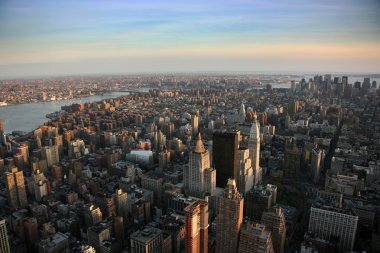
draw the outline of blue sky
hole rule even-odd
[[[259,0],[215,1],[71,1],[34,1],[0,0],[0,76],[88,74],[143,72],[230,71],[289,71],[378,72],[380,68],[380,1],[374,0],[323,0],[263,1]]]

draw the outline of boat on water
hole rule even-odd
[[[0,106],[7,106],[9,105],[5,102],[0,102]]]

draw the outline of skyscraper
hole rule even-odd
[[[311,176],[314,183],[318,183],[320,173],[320,169],[322,156],[322,151],[318,149],[313,148],[311,154]]]
[[[226,182],[231,178],[237,181],[239,176],[238,165],[238,151],[240,134],[239,130],[234,132],[215,132],[213,136],[213,160],[214,166],[216,170],[216,186],[223,188]]]
[[[264,225],[256,223],[254,224],[248,223],[243,225],[241,230],[239,244],[238,253],[274,253],[272,242],[272,238],[271,233]]]
[[[114,199],[116,215],[123,217],[123,220],[126,222],[128,216],[127,209],[127,193],[125,192],[121,189],[117,189],[114,195]]]
[[[245,148],[239,148],[238,153],[238,163],[239,175],[238,188],[239,192],[244,193],[248,192],[252,187],[254,182],[254,176],[252,168],[252,164],[251,159],[249,155],[249,149]]]
[[[308,231],[318,237],[325,240],[329,240],[333,237],[339,238],[338,247],[340,251],[352,251],[354,246],[357,229],[358,222],[359,218],[352,210],[348,210],[327,206],[319,205],[315,205],[311,207]]]
[[[10,249],[9,244],[7,230],[6,225],[6,221],[4,220],[0,220],[0,252],[3,253],[10,253]]]
[[[285,242],[286,236],[286,229],[285,218],[283,210],[279,207],[275,207],[263,213],[261,220],[261,223],[264,225],[271,231],[272,235],[272,239],[274,251],[276,253],[283,253],[284,251]]]
[[[191,118],[191,123],[193,136],[196,136],[198,133],[199,117],[197,115],[193,115]]]
[[[185,215],[185,224],[186,228],[185,241],[185,248],[187,253],[208,253],[208,229],[209,225],[208,220],[208,203],[205,201],[195,201],[189,205],[184,209]]]
[[[203,197],[204,194],[207,193],[211,194],[215,189],[216,177],[216,171],[210,168],[210,159],[208,151],[204,147],[200,134],[198,134],[197,141],[193,151],[191,151],[189,159],[189,166],[184,169],[184,175],[185,193],[192,196],[199,197]]]
[[[254,177],[254,185],[256,185],[262,181],[262,170],[259,164],[260,160],[260,128],[258,120],[257,122],[257,117],[256,112],[254,112],[253,119],[253,123],[250,131],[249,144],[248,142],[249,147],[249,151],[250,157],[252,161],[252,166]]]
[[[284,166],[284,176],[288,178],[293,178],[293,179],[298,177],[300,166],[301,153],[300,149],[296,146],[294,138],[286,141],[285,149]]]
[[[240,194],[237,189],[236,184],[234,179],[229,179],[227,185],[224,190],[224,195],[219,198],[218,203],[217,213],[216,236],[216,252],[231,253],[237,252],[239,239],[239,235],[243,219],[243,210],[244,200]]]
[[[18,171],[17,167],[15,167],[10,170],[12,171],[6,173],[6,182],[9,199],[8,198],[9,203],[12,208],[22,208],[26,207],[28,205],[24,181],[23,171]]]

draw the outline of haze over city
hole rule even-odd
[[[308,0],[276,1],[148,1],[16,1],[0,1],[0,76],[7,77],[86,74],[119,74],[135,72],[166,72],[229,71],[316,72],[320,71],[366,73],[378,72],[380,68],[380,2],[375,0],[353,1],[355,0],[315,1]]]

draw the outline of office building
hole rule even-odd
[[[10,253],[10,248],[9,244],[7,231],[6,222],[5,220],[0,220],[0,252],[3,253]],[[1,121],[0,123],[1,124]],[[0,126],[1,128],[1,125]]]
[[[191,119],[191,123],[192,131],[193,136],[196,136],[198,133],[199,129],[198,125],[199,127],[199,117],[196,115],[192,115]]]
[[[284,251],[286,235],[286,225],[285,216],[283,211],[281,207],[276,206],[267,211],[264,212],[261,219],[261,224],[265,225],[271,232],[272,234],[272,238],[273,248],[275,253],[283,253]]]
[[[25,186],[23,171],[18,171],[17,167],[15,167],[11,169],[11,171],[6,173],[6,184],[8,193],[8,197],[9,205],[13,208],[23,208],[27,206],[28,205],[26,193]]]
[[[42,159],[46,160],[48,168],[49,167],[51,167],[53,165],[58,164],[60,160],[59,157],[59,146],[55,145],[53,146],[46,146],[41,148],[41,151]]]
[[[195,201],[189,205],[184,209],[185,215],[185,224],[186,228],[185,241],[185,249],[187,253],[208,253],[208,229],[209,225],[208,220],[208,203],[205,201]]]
[[[225,188],[223,196],[219,197],[217,210],[216,227],[216,252],[233,253],[237,252],[239,239],[239,235],[243,219],[243,212],[244,200],[240,194],[237,189],[236,184],[234,179],[229,179]]]
[[[311,152],[311,177],[314,183],[318,183],[320,175],[321,163],[322,155],[322,151],[318,149],[314,148],[313,148]]]
[[[238,253],[274,253],[272,242],[271,232],[267,229],[264,225],[256,223],[254,224],[248,223],[243,225],[241,230],[239,244]]]
[[[124,220],[126,220],[128,216],[127,205],[127,193],[125,192],[121,189],[117,189],[114,195],[112,196],[114,197],[115,209],[116,215],[120,216],[124,218]]]
[[[255,185],[259,184],[262,180],[262,169],[259,164],[260,160],[260,126],[258,121],[257,118],[256,112],[254,112],[253,115],[253,123],[250,131],[249,144],[248,142],[249,152],[250,158],[252,162],[252,166],[254,178],[254,185]]]
[[[328,206],[319,205],[315,205],[311,207],[308,232],[313,234],[321,239],[328,241],[334,237],[339,239],[338,245],[339,251],[352,251],[354,246],[357,229],[358,222],[359,218],[352,210],[347,210],[339,208]]]
[[[300,149],[296,146],[295,140],[292,137],[291,139],[286,141],[285,147],[284,166],[284,176],[288,178],[294,179],[298,177],[300,168],[301,157],[301,153]]]
[[[92,226],[87,229],[87,236],[89,245],[91,245],[97,251],[95,252],[100,252],[101,246],[103,241],[110,239],[111,235],[111,231],[108,223],[99,223],[93,226]]]
[[[211,194],[215,191],[216,177],[216,171],[210,167],[210,159],[208,150],[206,150],[203,144],[200,133],[198,135],[197,140],[194,149],[190,152],[189,161],[189,165],[184,170],[184,181],[185,193],[190,196],[201,197],[207,194]]]
[[[58,232],[51,237],[40,241],[38,246],[39,250],[38,252],[41,253],[57,253],[64,252],[69,249],[69,236],[60,232]]]
[[[131,235],[131,253],[161,253],[163,248],[163,244],[164,238],[162,230],[153,227],[147,226],[143,229],[135,232]]]
[[[89,204],[84,211],[84,213],[85,223],[86,227],[90,227],[102,221],[102,213],[99,207],[96,206],[92,204]]]
[[[245,200],[245,216],[249,217],[252,220],[256,221],[260,221],[262,217],[263,212],[271,208],[276,203],[277,193],[277,186],[269,184],[265,185],[258,185],[246,193]]]
[[[234,132],[215,132],[213,136],[213,159],[214,167],[216,170],[216,186],[219,187],[224,188],[226,183],[230,178],[238,181],[239,174],[238,167],[238,151],[240,135],[239,131]]]
[[[238,187],[238,191],[243,194],[244,194],[250,190],[253,186],[254,182],[254,176],[253,172],[251,159],[249,155],[249,149],[245,148],[239,148],[238,153],[238,166],[239,174]]]

